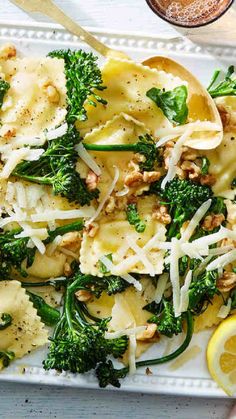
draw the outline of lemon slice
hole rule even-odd
[[[236,391],[236,315],[233,315],[222,322],[217,328],[213,334],[208,344],[207,351],[207,360],[209,371],[212,377],[217,383],[228,395],[232,396]]]

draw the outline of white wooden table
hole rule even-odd
[[[226,419],[233,403],[230,399],[219,400],[207,399],[177,398],[177,397],[149,395],[115,392],[83,390],[54,387],[11,384],[0,384],[0,419],[19,418],[59,418],[68,419],[72,418],[89,419],[95,417],[99,419],[106,418],[166,419]],[[175,29],[155,16],[146,5],[145,0],[55,0],[66,12],[78,20],[82,25],[117,30],[136,31],[171,36],[177,33]],[[0,0],[0,20],[47,21],[42,15],[28,15],[13,5],[7,0]]]

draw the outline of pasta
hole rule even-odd
[[[0,281],[0,293],[1,297],[0,302],[0,314],[7,313],[12,316],[12,324],[4,330],[0,330],[0,350],[10,351],[14,352],[16,358],[20,358],[48,342],[48,333],[40,319],[37,315],[37,311],[33,307],[25,291],[21,286],[20,282],[16,281]],[[2,367],[2,362],[0,358],[0,370]]]

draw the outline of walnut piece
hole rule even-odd
[[[222,292],[227,292],[234,288],[236,284],[236,273],[232,272],[224,272],[222,276],[217,280],[217,288]]]
[[[205,185],[212,186],[215,184],[216,180],[216,179],[215,175],[211,174],[206,174],[208,175],[204,175],[200,177],[200,181],[201,185]]]
[[[131,174],[126,175],[124,182],[125,185],[129,187],[131,186],[135,186],[140,184],[143,183],[143,177],[142,173],[134,171],[135,172],[129,173]]]
[[[97,233],[99,229],[99,224],[95,222],[94,222],[90,224],[87,229],[88,236],[92,238],[95,237],[95,236]]]
[[[89,170],[88,174],[86,178],[85,182],[87,186],[89,191],[92,191],[96,189],[98,184],[99,178],[92,170]]]
[[[202,225],[203,229],[209,231],[213,230],[215,228],[220,226],[225,219],[225,218],[224,214],[220,213],[222,214],[211,214],[205,217],[205,218]]]
[[[153,323],[149,323],[151,324],[148,324],[146,330],[137,334],[136,339],[139,341],[147,341],[153,338],[156,333],[157,329],[157,324]]]
[[[144,171],[143,175],[143,179],[144,183],[152,183],[159,180],[161,176],[161,173],[158,171]]]
[[[86,302],[90,300],[92,297],[92,293],[90,291],[84,290],[80,290],[76,292],[75,295],[78,301],[82,302]]]
[[[81,237],[79,233],[80,232],[73,231],[75,232],[69,232],[63,235],[60,243],[60,247],[63,247],[73,251],[77,249],[81,242]]]
[[[199,178],[201,171],[200,167],[193,162],[193,161],[186,160],[180,165],[181,169],[185,172],[187,172],[189,179],[195,179]]]
[[[152,218],[161,222],[166,225],[171,223],[171,217],[168,213],[168,210],[166,206],[165,205],[161,205],[161,206],[154,207],[153,213],[152,214]]]
[[[67,261],[64,265],[64,269],[63,272],[64,270],[64,275],[67,277],[71,275],[73,271],[72,270],[70,265]]]

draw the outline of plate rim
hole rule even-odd
[[[145,48],[148,53],[159,48],[159,50],[183,53],[188,55],[209,56],[213,54],[218,57],[229,57],[236,56],[236,49],[230,46],[225,47],[208,45],[207,48],[195,44],[182,36],[173,37],[153,35],[131,31],[120,31],[91,27],[85,27],[104,42],[111,46],[118,47],[132,48],[136,50]],[[129,376],[122,382],[121,391],[155,394],[161,394],[183,396],[228,398],[226,395],[211,378],[194,378],[181,376],[159,375],[148,376],[139,371],[135,376]],[[24,360],[22,364],[17,364],[9,370],[3,370],[0,374],[0,381],[46,385],[68,386],[80,388],[95,389],[99,389],[92,373],[84,375],[65,373],[60,374],[56,371],[46,371],[42,368],[38,367],[24,367]],[[7,23],[0,19],[0,40],[5,37],[13,40],[17,37],[17,41],[24,40],[32,41],[33,34],[37,35],[33,42],[39,42],[62,41],[77,45],[82,43],[78,37],[68,33],[63,27],[57,24],[44,22],[29,22],[16,20],[12,20]],[[112,386],[105,390],[115,390]]]

